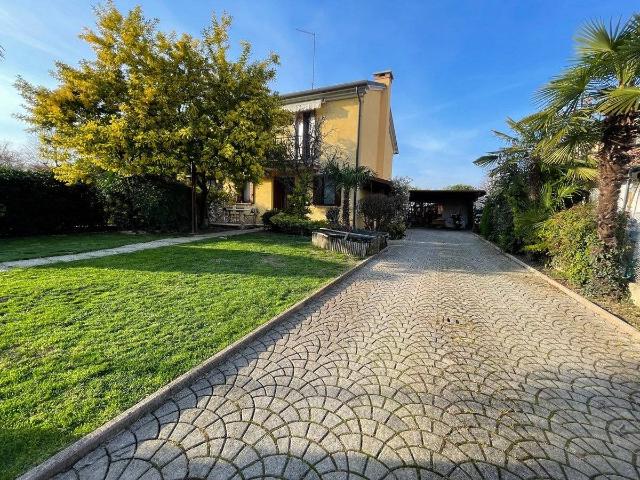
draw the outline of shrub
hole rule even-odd
[[[279,213],[280,212],[276,209],[272,209],[264,212],[261,217],[263,225],[268,229],[272,229],[273,225],[271,221],[272,217]]]
[[[394,240],[403,238],[405,236],[406,226],[405,222],[397,219],[387,224],[384,230],[389,234],[390,239]]]
[[[335,206],[334,206],[327,209],[326,214],[326,218],[330,228],[336,229],[340,227],[340,208]]]
[[[188,230],[191,220],[191,193],[189,187],[179,182],[156,176],[141,176],[123,177],[112,174],[105,174],[96,181],[109,223],[123,229],[146,230]]]
[[[57,180],[50,170],[24,170],[1,166],[0,171],[0,235],[22,235],[56,233],[102,228],[105,224],[103,209],[95,188],[81,183],[69,185]]]
[[[506,198],[502,196],[496,196],[487,198],[483,211],[479,226],[481,235],[496,244],[501,248],[506,251],[514,253],[519,251],[521,247],[521,243],[515,232],[513,211]]]
[[[312,220],[305,218],[291,215],[286,213],[280,212],[270,218],[271,223],[275,230],[285,233],[300,235],[310,235],[313,230],[327,227],[327,222],[323,220]]]
[[[371,194],[364,197],[359,201],[358,206],[359,212],[363,215],[365,228],[371,230],[382,229],[393,220],[397,212],[397,207],[394,199],[384,194]]]
[[[312,201],[312,192],[313,176],[308,172],[304,172],[300,174],[295,182],[291,191],[287,196],[287,205],[285,209],[285,213],[300,218],[306,218],[309,214],[311,210],[310,208]]]
[[[540,231],[541,243],[531,248],[547,254],[550,266],[563,278],[576,285],[584,288],[589,293],[597,295],[606,295],[619,297],[624,291],[626,282],[623,265],[627,249],[624,233],[625,220],[622,216],[619,221],[619,246],[616,250],[604,249],[597,235],[597,224],[594,204],[588,203],[555,213],[544,224]]]

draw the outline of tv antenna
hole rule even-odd
[[[312,76],[311,89],[315,88],[314,87],[315,79],[315,67],[316,45],[316,33],[301,29],[297,28],[296,29],[296,30],[302,33],[312,36],[313,40],[313,49],[312,70]]]

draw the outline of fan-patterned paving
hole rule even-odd
[[[60,479],[353,479],[640,479],[640,342],[507,259],[468,232],[412,230],[405,240],[395,243],[377,259],[301,311],[294,314],[203,377],[56,477]]]

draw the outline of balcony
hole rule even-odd
[[[263,225],[258,219],[258,210],[253,204],[243,204],[239,203],[219,208],[210,212],[210,225],[225,226],[245,228],[249,228]]]

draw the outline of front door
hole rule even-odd
[[[273,208],[277,210],[284,210],[287,206],[287,195],[290,194],[293,186],[293,177],[275,177],[273,183]]]

